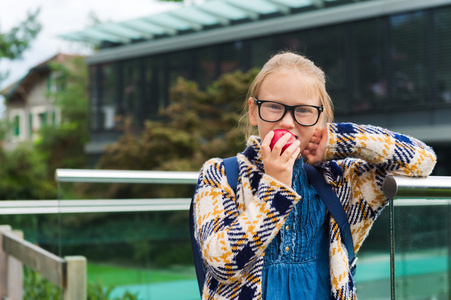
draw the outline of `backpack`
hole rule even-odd
[[[341,202],[331,188],[326,182],[322,174],[314,167],[304,163],[304,168],[307,174],[309,181],[315,189],[331,214],[340,227],[343,240],[348,252],[349,263],[353,277],[355,275],[356,263],[357,257],[355,256],[352,237],[349,223]],[[200,249],[194,234],[193,206],[194,198],[190,202],[189,219],[190,237],[196,273],[200,293],[202,296],[202,292],[205,279],[205,267]],[[236,192],[239,170],[237,157],[235,156],[223,160],[226,172],[228,183],[232,189]]]

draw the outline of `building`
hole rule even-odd
[[[261,67],[270,55],[280,50],[295,50],[303,53],[324,69],[328,77],[327,87],[336,107],[336,120],[378,125],[416,137],[432,145],[440,158],[435,175],[451,175],[451,63],[451,0],[369,0],[365,1],[335,0],[221,0],[212,0],[200,4],[182,7],[172,11],[128,21],[100,25],[82,31],[65,34],[63,38],[93,43],[99,47],[99,51],[86,59],[90,72],[90,115],[91,141],[85,149],[92,155],[100,155],[104,146],[118,139],[122,121],[128,118],[137,129],[143,124],[143,120],[156,117],[158,109],[168,104],[168,90],[179,75],[197,82],[204,87],[223,73],[239,69],[245,71],[253,67]]]
[[[9,123],[10,131],[7,135],[3,146],[6,149],[13,149],[20,143],[33,141],[37,136],[39,129],[46,125],[53,126],[60,122],[60,112],[55,105],[51,94],[59,90],[57,78],[61,75],[57,72],[51,70],[51,62],[64,63],[76,56],[59,53],[54,56],[30,69],[28,73],[23,78],[4,89],[1,93],[5,98],[6,111],[5,118]]]

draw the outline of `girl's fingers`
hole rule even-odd
[[[314,150],[318,148],[319,144],[320,143],[311,143],[313,142],[309,143],[307,149],[312,150]]]
[[[290,158],[290,160],[294,160],[293,161],[297,159],[297,157],[298,159],[301,151],[299,147],[298,146],[292,154]]]
[[[300,146],[301,142],[299,140],[295,140],[289,147],[285,149],[284,153],[282,153],[282,155],[293,156],[295,153],[296,155],[296,159],[300,152]]]
[[[321,137],[315,136],[313,136],[310,141],[310,143],[314,143],[319,144],[321,141],[322,140]]]
[[[274,146],[273,150],[274,152],[274,149],[283,149],[283,148],[287,143],[290,139],[291,138],[291,134],[289,133],[285,133],[276,143]],[[279,153],[280,155],[280,152]]]
[[[261,147],[263,158],[268,157],[270,154],[271,156],[271,151],[270,144],[272,139],[274,135],[274,133],[275,132],[271,131],[265,137],[262,142],[262,147]]]
[[[262,142],[262,146],[269,147],[272,139],[274,136],[274,131],[270,131],[265,137],[263,141]]]

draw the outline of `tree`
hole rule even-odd
[[[88,79],[87,68],[82,57],[75,57],[62,64],[55,62],[51,64],[52,71],[59,74],[56,79],[56,83],[61,89],[49,95],[55,102],[61,113],[61,122],[55,127],[47,126],[41,129],[40,133],[40,137],[35,146],[37,151],[43,154],[45,161],[48,166],[49,178],[53,178],[56,168],[85,168],[88,164],[88,158],[84,150],[84,146],[89,138],[89,131],[87,119],[88,115]]]
[[[24,51],[29,48],[31,43],[36,37],[41,30],[42,26],[38,21],[37,18],[40,12],[39,8],[32,12],[28,12],[27,19],[21,23],[17,26],[13,27],[9,32],[4,33],[0,32],[0,59],[4,58],[12,60],[16,59],[21,58]],[[0,82],[8,76],[8,72],[0,73]]]
[[[26,145],[21,145],[13,151],[6,151],[0,148],[0,159],[2,163],[0,166],[0,176],[2,179],[0,182],[0,200],[24,200],[55,199],[56,195],[55,186],[53,181],[48,180],[47,175],[47,167],[40,153],[35,151]]]
[[[222,76],[204,91],[199,90],[197,83],[179,78],[177,84],[171,89],[169,106],[161,112],[162,121],[148,121],[143,132],[138,136],[131,134],[126,134],[119,139],[117,143],[110,145],[101,159],[98,167],[104,169],[161,170],[179,171],[198,170],[206,160],[212,157],[224,157],[231,156],[244,149],[245,138],[242,130],[238,130],[237,125],[241,117],[240,113],[244,103],[248,87],[258,71],[252,70],[246,73],[239,71]],[[170,193],[181,192],[180,188],[175,189],[162,188],[135,190],[142,197],[152,197],[175,196]],[[110,197],[122,197],[131,196],[127,185],[110,185]]]

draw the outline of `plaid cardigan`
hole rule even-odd
[[[273,238],[282,227],[293,207],[301,199],[294,190],[264,173],[260,150],[260,139],[254,136],[249,139],[247,149],[238,155],[239,173],[236,195],[228,184],[222,159],[216,158],[207,161],[201,170],[194,200],[195,237],[200,247],[208,271],[203,289],[203,299],[262,299],[262,272],[265,249]],[[338,196],[347,214],[351,228],[355,251],[359,250],[373,223],[387,202],[382,192],[382,184],[386,175],[426,176],[431,173],[436,162],[436,157],[432,149],[416,139],[373,126],[362,126],[349,123],[330,123],[328,127],[328,141],[324,162],[318,165],[326,180]],[[339,226],[328,213],[329,222],[331,299],[356,299],[354,282],[349,270],[347,248],[342,244]]]

